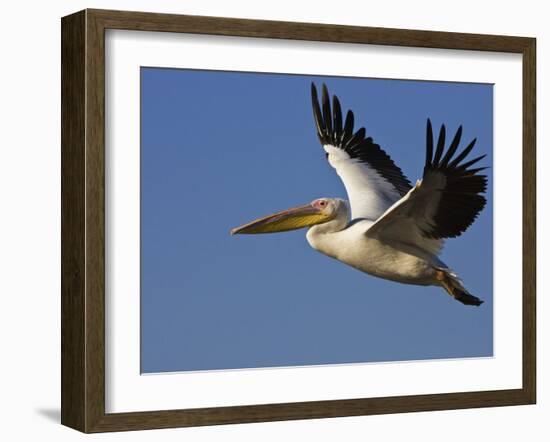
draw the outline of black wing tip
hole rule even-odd
[[[312,81],[311,86],[311,91],[312,107],[315,123],[317,135],[320,141],[323,142],[324,136],[325,138],[326,129],[322,114],[321,109],[319,102],[316,88],[314,83]]]
[[[315,82],[313,81],[311,81],[310,86],[311,84],[311,89],[312,93],[317,93],[317,86]],[[328,94],[328,89],[325,83],[323,82],[321,85],[321,90],[322,94],[324,92]]]
[[[322,83],[321,88],[321,97],[320,104],[323,104],[326,100],[330,105],[330,94],[327,86],[326,83]],[[319,103],[318,97],[319,97],[317,89],[317,87],[314,81],[312,81],[311,84],[311,92],[312,98],[317,100]],[[339,101],[338,97],[335,95],[333,95],[332,99],[338,101]]]
[[[343,140],[350,137],[346,137],[346,130],[349,129],[348,115],[346,115],[346,122],[348,125],[342,128],[342,117],[340,101],[336,95],[333,95],[331,99],[327,85],[322,82],[321,89],[321,95],[320,100],[318,94],[317,87],[313,81],[311,83],[311,94],[313,110],[319,139],[322,144],[331,144],[340,145]]]
[[[426,132],[426,155],[425,168],[429,167],[432,161],[433,157],[433,131],[432,124],[430,118],[427,119]]]
[[[317,87],[315,82],[313,81],[311,81],[310,85],[312,94],[317,94]],[[322,94],[325,93],[328,95],[328,89],[325,83],[323,82],[321,85],[321,90]]]
[[[446,152],[445,151],[446,126],[443,123],[440,127],[435,155],[433,153],[433,126],[430,118],[427,118],[426,149],[426,167],[425,171],[437,169],[444,169],[449,172],[453,170],[460,170],[466,173],[471,172],[468,168],[479,161],[485,158],[487,153],[465,163],[463,161],[471,151],[477,142],[477,138],[475,138],[457,155],[455,155],[459,145],[463,130],[462,123],[457,129],[450,145]]]
[[[311,89],[313,108],[319,140],[324,145],[329,144],[345,151],[350,157],[369,164],[384,178],[393,185],[398,192],[402,195],[409,191],[412,186],[401,170],[379,146],[373,142],[371,137],[366,138],[366,131],[363,126],[354,132],[354,113],[347,109],[345,122],[342,121],[342,110],[339,98],[334,94],[331,99],[327,85],[323,83],[321,89],[321,100],[319,101],[316,85],[312,81]]]
[[[317,101],[318,101],[318,97],[317,90],[316,86],[314,82],[311,82],[311,86],[310,91],[311,89],[311,94],[312,100]]]
[[[486,175],[480,174],[487,167],[472,167],[488,155],[484,154],[472,159],[467,159],[476,142],[475,137],[460,153],[456,154],[463,130],[461,125],[457,130],[454,137],[444,155],[444,145],[440,131],[437,150],[433,158],[429,155],[433,146],[433,139],[430,139],[430,129],[431,122],[428,123],[427,155],[424,176],[434,173],[443,174],[446,178],[446,186],[440,190],[443,194],[435,219],[436,223],[429,232],[425,232],[426,236],[435,239],[458,237],[466,231],[486,205],[487,201],[484,194],[487,190],[488,179]]]

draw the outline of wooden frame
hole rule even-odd
[[[297,23],[99,10],[86,10],[62,18],[62,360],[62,423],[84,432],[98,432],[299,419],[528,404],[536,403],[536,310],[535,299],[536,277],[536,160],[535,156],[536,110],[536,42],[533,38]],[[142,30],[353,43],[519,53],[523,58],[523,383],[522,389],[308,402],[179,410],[105,414],[105,284],[104,261],[105,239],[105,174],[104,165],[105,143],[105,91],[104,76],[105,58],[104,33],[106,29]]]

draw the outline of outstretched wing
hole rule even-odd
[[[487,177],[478,173],[486,168],[471,168],[486,155],[480,156],[465,162],[464,161],[475,145],[476,139],[470,142],[462,152],[455,156],[462,134],[462,126],[458,129],[448,149],[444,153],[445,139],[445,125],[440,128],[437,145],[434,155],[434,142],[431,121],[427,121],[426,161],[423,176],[409,192],[391,207],[367,230],[366,234],[386,241],[403,243],[433,252],[439,250],[443,239],[459,236],[472,224],[487,202],[483,194],[487,187]]]
[[[365,128],[361,128],[354,132],[354,113],[349,110],[343,123],[341,107],[337,97],[333,95],[332,104],[332,111],[327,87],[323,84],[322,93],[322,109],[319,102],[316,87],[312,82],[311,88],[312,104],[318,137],[326,153],[329,164],[334,168],[342,180],[346,189],[351,206],[352,218],[364,218],[374,220],[378,219],[389,207],[409,191],[411,184],[401,170],[383,150],[369,137],[365,138],[366,134]]]

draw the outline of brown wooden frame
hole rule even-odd
[[[85,10],[62,18],[62,338],[62,423],[84,432],[97,432],[347,416],[527,404],[535,404],[536,396],[536,157],[536,42],[534,38],[284,22],[100,10]],[[519,53],[523,58],[523,387],[519,389],[291,403],[107,414],[105,408],[105,305],[104,301],[105,199],[105,120],[104,47],[106,29],[119,29],[353,43]]]

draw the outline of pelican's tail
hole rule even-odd
[[[447,268],[436,268],[436,278],[440,285],[453,297],[460,302],[466,305],[471,305],[480,306],[484,301],[472,295],[466,290],[458,276],[451,270]]]

